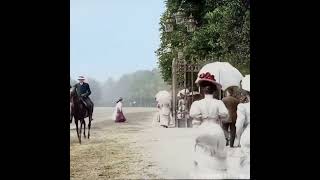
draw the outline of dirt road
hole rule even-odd
[[[152,125],[150,120],[154,117],[156,110],[152,108],[125,108],[124,111],[127,119],[127,123],[115,123],[111,120],[112,108],[95,108],[94,121],[92,121],[91,135],[90,140],[84,139],[81,145],[78,142],[74,125],[70,125],[70,173],[71,179],[144,179],[159,178],[161,170],[159,170],[152,160],[150,154],[144,147],[144,142],[139,138],[143,130],[148,128]]]
[[[94,113],[94,120],[92,124],[90,140],[82,139],[82,145],[79,144],[74,127],[74,122],[70,127],[70,174],[72,180],[85,179],[91,180],[100,179],[187,179],[192,168],[193,162],[191,154],[193,149],[193,128],[162,128],[153,122],[156,118],[156,109],[152,108],[124,108],[124,112],[127,119],[127,123],[115,123],[111,120],[112,108],[98,107]],[[233,148],[229,150],[229,167],[239,164],[239,156],[237,150]],[[236,170],[233,174],[237,174],[238,169],[232,168]]]

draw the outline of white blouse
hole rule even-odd
[[[118,102],[115,107],[114,111],[112,115],[112,119],[115,120],[116,120],[116,118],[118,111],[122,112],[122,102]]]
[[[117,103],[116,106],[116,113],[119,109],[120,112],[122,112],[122,102],[121,101]]]
[[[218,122],[219,118],[221,121],[221,119],[228,118],[228,111],[226,107],[222,101],[217,99],[213,98],[213,95],[205,95],[204,99],[199,100],[192,103],[190,110],[190,116],[201,123],[205,120]]]

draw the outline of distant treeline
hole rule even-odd
[[[88,80],[92,93],[89,97],[92,99],[96,106],[114,106],[116,101],[119,97],[123,97],[124,101],[124,106],[143,107],[152,107],[156,106],[154,98],[156,93],[161,90],[169,90],[169,86],[164,82],[158,70],[154,70],[150,71],[146,70],[143,70],[132,73],[123,75],[120,79],[116,81],[110,77],[103,83],[89,77]],[[77,84],[77,81],[73,79],[70,80],[71,85]]]

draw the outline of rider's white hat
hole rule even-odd
[[[85,77],[84,76],[80,76],[79,75],[78,80],[85,80]]]

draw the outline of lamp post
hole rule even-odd
[[[187,28],[187,32],[194,32],[196,27],[196,22],[193,16],[192,15],[191,13],[190,15],[187,22],[186,23]]]
[[[175,18],[176,25],[177,23],[179,25],[184,23],[185,15],[185,14],[182,8],[180,7],[177,12],[177,13],[174,14]]]
[[[173,15],[173,16],[169,14],[166,20],[164,26],[165,24],[165,32],[169,33],[173,31],[173,29],[174,23],[178,25],[184,24],[187,28],[187,32],[189,32],[190,33],[195,31],[196,29],[196,21],[191,13],[187,19],[185,16],[185,14],[181,8],[179,8],[178,12]]]
[[[165,32],[167,32],[168,33],[173,31],[173,26],[175,21],[173,17],[169,15],[170,16],[166,19],[165,24]]]
[[[180,7],[177,12],[173,16],[169,14],[168,15],[164,25],[165,25],[165,32],[169,33],[173,31],[174,29],[174,23],[178,25],[184,25],[187,29],[187,33],[191,33],[195,31],[196,29],[196,21],[192,15],[191,13],[187,19],[184,10]],[[178,51],[178,59],[174,59],[172,63],[172,92],[173,114],[175,121],[175,127],[178,127],[176,116],[176,83],[177,85],[176,78],[176,71],[175,66],[177,62],[176,61],[180,59],[183,59],[183,55],[184,56],[182,51]],[[186,68],[186,62],[184,62],[184,85],[186,90],[186,79],[187,75]],[[184,97],[185,103],[186,101],[186,92]],[[187,126],[187,119],[185,119],[186,121],[186,128]]]

